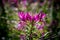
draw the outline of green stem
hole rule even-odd
[[[32,25],[31,28],[29,38],[29,40],[33,40],[32,36],[33,24],[34,21],[32,21],[31,24]]]

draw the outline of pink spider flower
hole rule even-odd
[[[24,29],[24,28],[26,24],[25,22],[21,21],[18,25],[17,29],[20,30]]]
[[[18,12],[18,17],[19,15],[20,20],[25,21],[32,21],[32,17],[27,11],[26,13],[22,12]]]
[[[26,40],[26,36],[22,34],[20,36],[20,40]]]
[[[37,14],[35,14],[33,18],[33,19],[35,22],[39,21],[39,15]]]
[[[32,21],[32,17],[28,12],[24,15],[26,15],[26,20],[31,21]]]
[[[46,14],[42,12],[38,13],[40,14],[36,14],[33,16],[29,14],[31,13],[25,12],[27,13],[22,12],[18,12],[18,17],[19,15],[20,20],[26,22],[27,21],[34,22],[32,21],[38,22],[36,21],[43,22],[38,20],[40,20],[44,19],[46,16]],[[36,27],[39,29],[43,29],[44,27],[44,23],[46,22],[42,21],[44,22],[40,25],[36,24]],[[19,25],[20,25],[20,24],[19,23]]]
[[[23,12],[18,12],[18,15],[21,21],[25,21],[25,13]]]
[[[46,14],[45,13],[41,11],[39,14],[39,17],[40,21],[44,21],[43,20],[46,16]]]
[[[40,24],[38,29],[43,29],[45,25],[44,24],[43,22],[41,25]]]
[[[39,24],[35,24],[36,28],[39,30],[43,29],[44,28],[44,24],[40,24],[39,26]]]

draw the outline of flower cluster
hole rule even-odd
[[[27,12],[18,12],[18,15],[20,19],[20,21],[18,25],[18,29],[22,29],[21,28],[23,29],[24,26],[27,25],[27,21],[32,23],[32,21],[35,27],[36,25],[36,28],[41,29],[43,28],[45,24],[44,19],[46,16],[46,14],[45,13],[41,11],[40,13],[31,15],[31,13]],[[40,24],[36,23],[38,22],[42,22]]]

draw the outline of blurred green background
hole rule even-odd
[[[40,10],[41,12],[41,10],[45,12],[48,16],[49,19],[46,21],[49,23],[48,30],[49,31],[51,32],[49,33],[45,36],[44,37],[40,37],[40,39],[38,40],[55,40],[59,40],[60,36],[60,4],[59,6],[60,1],[58,0],[59,1],[55,0],[48,0],[50,1],[46,0],[41,1],[39,0],[33,0],[35,1],[29,0],[25,3],[27,4],[21,3],[21,0],[17,0],[17,2],[12,1],[12,2],[9,0],[1,0],[0,3],[0,40],[19,40],[19,35],[21,31],[19,32],[17,29],[16,31],[14,27],[16,27],[19,21],[18,14],[17,16],[18,11],[31,12],[35,13],[39,13]],[[46,2],[46,3],[43,2],[47,1]],[[36,38],[36,39],[37,40],[39,39]],[[15,5],[15,3],[16,3],[16,4]],[[45,4],[42,4],[43,3]],[[51,22],[51,23],[50,24],[50,22]],[[34,39],[34,40],[35,40],[35,39]]]

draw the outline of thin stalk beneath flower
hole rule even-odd
[[[32,35],[33,27],[33,23],[34,21],[32,19],[31,26],[32,24],[30,31],[29,40],[33,40]]]

